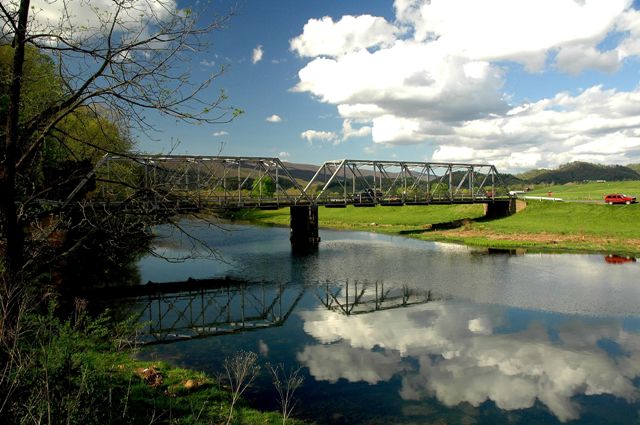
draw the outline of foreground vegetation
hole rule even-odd
[[[171,366],[164,362],[136,360],[133,354],[133,326],[129,323],[114,324],[104,316],[94,320],[77,310],[70,320],[59,320],[52,307],[48,313],[28,314],[22,316],[22,336],[12,348],[0,374],[0,413],[3,423],[128,424],[285,424],[285,418],[277,412],[260,412],[247,406],[240,398],[243,388],[252,381],[251,372],[257,372],[257,356],[252,353],[240,353],[224,365],[226,369],[217,379],[203,373]],[[289,418],[286,423],[298,423]]]
[[[325,227],[354,230],[362,230],[412,236],[420,239],[456,242],[476,246],[502,248],[527,248],[541,250],[563,250],[619,253],[623,254],[640,255],[640,228],[637,224],[640,220],[640,204],[616,206],[591,203],[572,203],[537,201],[530,201],[522,211],[509,217],[495,220],[482,219],[483,212],[482,205],[418,206],[332,209],[321,208],[319,212],[320,226]],[[248,211],[240,214],[237,218],[259,223],[287,226],[289,218],[288,209],[274,211]]]

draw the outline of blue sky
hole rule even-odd
[[[373,145],[371,139],[351,140],[351,144],[309,143],[301,137],[301,133],[310,129],[321,131],[340,131],[343,122],[334,106],[315,101],[308,93],[295,93],[290,90],[298,83],[298,72],[308,62],[290,50],[289,41],[298,36],[309,19],[329,16],[339,19],[344,15],[381,14],[393,20],[393,5],[392,1],[296,0],[245,0],[240,2],[230,1],[216,1],[208,9],[221,13],[237,5],[237,12],[225,28],[210,34],[210,52],[195,56],[193,70],[196,78],[203,78],[223,64],[228,66],[226,73],[215,82],[212,95],[219,89],[224,89],[230,99],[225,103],[242,109],[244,114],[229,124],[195,126],[154,118],[162,131],[153,135],[154,141],[144,135],[139,136],[139,148],[149,152],[167,152],[208,155],[216,154],[222,149],[222,155],[246,156],[283,156],[291,162],[320,163],[325,160],[345,157],[360,158],[375,158],[362,150]],[[253,52],[260,45],[263,52],[262,60],[253,64]],[[267,117],[278,115],[283,121],[276,123],[268,122]]]
[[[196,83],[225,64],[229,69],[202,95],[213,99],[221,88],[230,96],[226,104],[246,111],[232,123],[215,125],[189,125],[149,113],[148,121],[159,130],[151,137],[135,133],[140,151],[199,155],[278,156],[291,162],[316,163],[337,158],[472,162],[493,163],[502,171],[516,172],[538,167],[553,167],[576,160],[610,164],[640,163],[640,1],[623,0],[211,0],[202,22],[237,5],[238,9],[225,28],[208,35],[208,49],[191,54],[191,78]],[[203,3],[190,0],[131,0],[150,10],[159,4],[172,9],[190,7],[198,10]],[[56,9],[44,0],[32,0],[39,8]],[[109,8],[111,0],[92,0],[91,4]]]

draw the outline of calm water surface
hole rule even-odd
[[[491,253],[459,246],[358,232],[321,231],[322,242],[318,251],[308,256],[292,256],[288,229],[227,225],[224,229],[188,222],[186,228],[218,249],[220,259],[201,258],[173,264],[154,257],[144,258],[139,265],[143,281],[161,282],[225,276],[246,280],[252,283],[139,299],[132,305],[149,324],[146,340],[155,343],[144,348],[142,355],[217,374],[223,370],[222,361],[239,350],[259,352],[261,363],[301,365],[305,381],[297,393],[296,415],[323,423],[349,423],[580,424],[640,424],[640,263],[597,255]],[[247,398],[260,407],[278,409],[277,398],[266,372],[256,382]],[[176,256],[192,252],[184,237],[164,232],[156,247],[161,254]]]

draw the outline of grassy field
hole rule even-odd
[[[519,213],[502,219],[489,221],[476,221],[465,229],[456,229],[443,236],[451,240],[457,239],[468,244],[501,247],[532,247],[543,249],[590,251],[631,254],[636,255],[640,254],[640,204],[611,206],[603,204],[591,204],[530,201],[525,209]]]
[[[628,238],[640,238],[640,205],[618,205],[570,203],[555,202],[528,201],[527,208],[517,214],[503,219],[476,223],[477,227],[508,233],[540,233],[545,232],[565,235],[578,235],[587,234],[597,236]]]
[[[596,183],[572,184],[541,186],[536,187],[533,191],[527,193],[526,195],[537,196],[547,196],[548,192],[552,192],[552,196],[561,198],[567,200],[591,200],[602,201],[605,195],[611,193],[622,193],[640,198],[640,181],[626,181],[624,182],[610,182]]]
[[[517,214],[497,220],[483,220],[481,205],[419,206],[331,209],[320,207],[319,218],[321,227],[370,231],[406,235],[421,239],[457,242],[477,246],[508,248],[533,248],[539,250],[558,250],[589,251],[640,255],[640,204],[615,206],[595,204],[529,201],[526,208]],[[273,211],[249,211],[236,218],[267,224],[288,225],[289,219],[288,209]],[[450,226],[432,226],[433,224],[456,222]]]
[[[393,206],[362,207],[332,208],[319,207],[319,218],[321,227],[356,230],[373,230],[389,233],[399,233],[425,229],[425,225],[436,223],[446,223],[458,220],[480,218],[483,214],[483,205],[438,205],[429,207],[419,206],[405,206],[401,207]],[[245,210],[235,217],[238,219],[258,222],[266,224],[289,226],[289,209],[286,208],[274,211]]]

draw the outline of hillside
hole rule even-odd
[[[507,186],[517,186],[529,184],[563,184],[575,182],[606,181],[619,181],[640,180],[640,164],[631,164],[627,166],[615,165],[611,166],[582,162],[572,162],[561,166],[556,169],[533,169],[517,175],[507,174],[500,174],[503,181]],[[304,164],[284,162],[286,166],[294,178],[306,182],[310,180],[318,169],[319,165]],[[362,170],[363,177],[372,177],[374,172]],[[454,182],[459,177],[456,172]]]
[[[583,162],[573,162],[561,166],[557,169],[551,170],[546,170],[542,169],[529,171],[518,176],[520,178],[534,184],[548,183],[563,184],[573,182],[598,181],[598,180],[613,181],[640,180],[640,173],[628,167],[619,165],[609,166],[602,165]]]
[[[628,164],[627,167],[635,171],[640,174],[640,163],[636,163],[632,164]]]
[[[528,182],[538,177],[539,176],[543,175],[552,171],[553,170],[545,169],[532,169],[534,170],[529,170],[524,172],[517,175],[517,178],[522,179],[520,180]]]
[[[516,176],[512,174],[506,174],[500,173],[500,176],[504,184],[509,187],[522,185],[526,183],[527,182],[520,177],[521,176]]]

